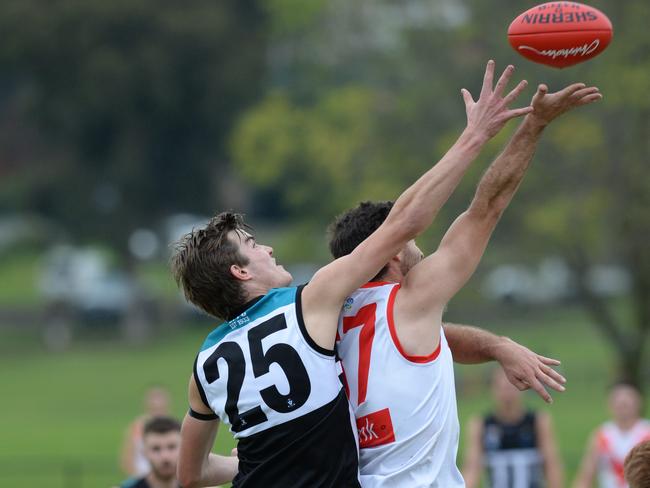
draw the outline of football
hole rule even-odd
[[[564,68],[591,59],[604,51],[611,41],[613,34],[612,24],[605,14],[593,7],[575,2],[556,1],[542,4],[531,8],[516,17],[509,26],[508,33],[509,43],[519,54],[532,61],[558,68]]]

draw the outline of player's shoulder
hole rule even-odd
[[[267,316],[276,310],[292,304],[300,300],[301,286],[274,288],[267,293],[252,300],[233,318],[221,323],[209,333],[199,350],[203,351],[210,348],[223,340],[228,334],[248,325],[261,317]]]

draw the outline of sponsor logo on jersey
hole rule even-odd
[[[395,437],[389,408],[381,410],[356,419],[357,427],[359,436],[360,446],[362,448],[374,447],[391,443],[395,441]]]
[[[345,302],[343,307],[345,311],[347,311],[351,310],[354,300],[352,297],[348,297],[345,301]]]

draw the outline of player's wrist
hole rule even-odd
[[[550,120],[547,120],[539,116],[533,112],[525,116],[524,123],[529,130],[540,132],[544,130],[544,129],[550,122]]]
[[[490,138],[486,132],[476,128],[468,125],[463,132],[459,138],[458,143],[465,148],[470,151],[480,152],[484,145],[488,142]]]

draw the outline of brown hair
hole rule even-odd
[[[144,424],[143,433],[143,437],[150,433],[163,434],[170,432],[178,432],[181,430],[181,426],[180,422],[176,419],[172,417],[164,416],[158,416],[150,419]]]
[[[650,440],[634,447],[628,454],[624,463],[624,468],[625,478],[631,488],[645,488],[650,487]]]
[[[329,248],[332,255],[335,259],[351,254],[355,249],[359,245],[381,226],[386,219],[391,210],[393,205],[393,201],[386,201],[374,202],[366,201],[360,203],[358,206],[339,215],[329,227]],[[386,271],[387,267],[385,265],[382,269],[371,281],[380,279]]]
[[[177,284],[182,288],[186,299],[209,314],[226,320],[233,311],[239,308],[245,303],[247,298],[241,281],[235,278],[230,271],[231,265],[245,266],[249,260],[239,253],[237,244],[227,238],[230,231],[243,232],[251,229],[245,224],[242,215],[230,212],[223,212],[210,220],[205,227],[196,229],[182,237],[175,245],[171,263],[172,273]]]

